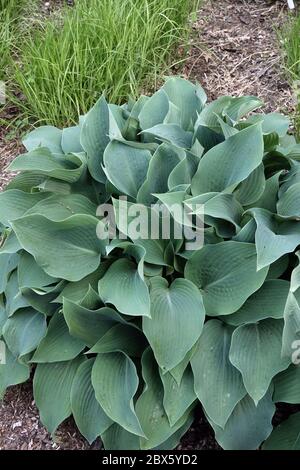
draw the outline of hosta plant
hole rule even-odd
[[[289,120],[278,113],[264,114],[256,111],[262,104],[256,97],[222,97],[208,104],[202,87],[173,76],[151,97],[143,96],[122,106],[108,104],[103,96],[78,125],[61,130],[48,125],[34,130],[23,140],[27,151],[12,162],[8,170],[18,173],[0,195],[1,248],[0,253],[0,333],[1,337],[0,394],[4,394],[7,387],[27,380],[32,372],[34,397],[43,424],[53,435],[62,421],[72,414],[81,433],[90,443],[100,436],[106,449],[173,449],[193,422],[195,409],[201,405],[219,444],[225,449],[275,448],[299,448],[300,414],[294,414],[272,432],[272,420],[278,402],[300,404],[300,371],[298,367],[300,344],[300,275],[298,246],[300,241],[300,148],[288,132]]]

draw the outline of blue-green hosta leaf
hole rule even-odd
[[[286,254],[273,263],[271,265],[269,269],[268,274],[266,280],[277,279],[282,276],[287,269],[289,265],[289,256],[290,255]]]
[[[180,152],[175,148],[170,145],[165,144],[161,144],[157,149],[150,161],[146,178],[139,190],[137,196],[137,202],[149,205],[156,202],[157,200],[153,195],[153,193],[163,193],[168,191],[168,178],[171,172],[181,160]]]
[[[169,372],[175,380],[178,386],[179,385],[180,385],[183,375],[191,360],[191,359],[197,348],[198,342],[196,342],[194,346],[191,349],[186,355],[184,359],[174,368],[169,371]]]
[[[8,317],[7,318],[6,310],[4,302],[4,298],[3,295],[0,295],[0,338],[2,334],[2,329]]]
[[[145,436],[134,408],[133,400],[138,388],[139,380],[135,366],[131,359],[125,354],[121,352],[115,352],[113,353],[99,354],[96,359],[92,369],[92,382],[97,400],[107,416],[120,425],[128,431],[139,436]]]
[[[209,421],[215,432],[215,437],[217,441],[224,450],[254,450],[258,449],[260,445],[270,434],[272,430],[272,420],[275,410],[275,406],[272,401],[270,390],[259,402],[257,407],[248,395],[239,402],[227,422],[224,429]]]
[[[90,359],[83,362],[78,368],[71,387],[71,407],[75,422],[81,434],[87,439],[90,444],[101,434],[105,432],[112,424],[112,422],[104,412],[96,399],[94,390],[92,385],[91,378],[92,368],[94,364],[94,359]]]
[[[103,302],[102,302],[96,289],[95,289],[91,286],[90,285],[86,293],[80,301],[79,304],[85,308],[93,310],[103,307]]]
[[[283,194],[281,194],[277,203],[277,214],[283,217],[287,217],[300,218],[300,211],[299,207],[300,201],[300,183],[296,183],[288,188]]]
[[[197,398],[194,389],[194,380],[192,371],[190,367],[187,367],[183,375],[180,384],[178,384],[170,372],[160,374],[161,380],[163,384],[164,392],[163,405],[169,421],[170,426],[175,426],[177,422],[185,413]]]
[[[112,450],[117,451],[124,450],[128,451],[133,450],[140,450],[140,438],[136,434],[132,434],[116,423],[114,423],[101,435],[101,439],[104,445],[105,450]]]
[[[83,357],[78,357],[71,361],[69,361],[47,364],[38,364],[35,373],[33,383],[34,400],[39,411],[41,421],[50,433],[53,435],[60,424],[71,415],[71,392],[72,384],[78,368],[83,361]]]
[[[19,252],[22,248],[14,232],[11,230],[5,235],[4,240],[1,241],[2,245],[0,249],[0,254],[15,254]]]
[[[24,251],[20,254],[20,259],[18,267],[18,281],[20,289],[27,288],[41,288],[58,282],[60,279],[52,277],[45,273],[30,254]]]
[[[127,315],[142,316],[150,316],[150,300],[148,288],[145,282],[141,271],[132,260],[121,258],[114,262],[109,268],[103,277],[99,282],[99,295],[104,302],[114,305],[120,312]]]
[[[1,294],[5,291],[9,276],[12,271],[17,267],[19,260],[19,255],[14,253],[0,253],[0,294]]]
[[[269,437],[263,445],[262,450],[286,450],[284,451],[292,450],[300,450],[300,412],[291,415],[288,419],[284,421],[280,424],[274,429]]]
[[[177,279],[169,286],[167,280],[160,277],[155,277],[150,280],[150,296],[151,306],[150,310],[151,318],[143,318],[143,330],[152,348],[157,361],[160,367],[165,371],[169,371],[181,362],[200,336],[203,326],[205,313],[201,295],[197,288],[189,281],[185,279]],[[180,343],[176,342],[178,337],[180,337]]]
[[[298,348],[300,339],[300,288],[295,291],[290,291],[286,303],[284,313],[284,325],[282,339],[282,357],[292,358],[296,348]]]
[[[247,122],[254,123],[261,122],[262,126],[262,130],[265,135],[270,134],[274,132],[280,137],[285,136],[288,130],[290,123],[290,119],[282,114],[274,112],[275,113],[262,114],[264,113],[255,114],[251,115],[247,120]]]
[[[69,329],[63,314],[59,309],[51,319],[48,328],[47,333],[40,343],[31,360],[34,363],[51,363],[72,360],[83,350],[85,346],[84,342],[77,338],[70,335]]]
[[[281,402],[293,404],[298,404],[300,401],[300,369],[298,365],[291,364],[290,367],[276,376],[273,381],[274,385],[274,392],[273,399],[274,403]],[[299,352],[297,351],[297,355],[299,356]],[[296,358],[299,360],[299,357]]]
[[[298,221],[281,219],[277,216],[264,209],[255,208],[255,209],[248,210],[255,220],[257,226],[255,235],[255,239],[257,254],[257,266],[259,270],[269,265],[274,262],[282,256],[287,253],[293,252],[294,250],[300,242],[300,226]]]
[[[53,126],[42,126],[32,131],[24,138],[22,142],[26,149],[29,151],[35,150],[39,147],[44,147],[48,148],[52,152],[58,154],[62,154],[63,150],[61,146],[62,134],[61,130]]]
[[[180,110],[181,118],[181,125],[184,130],[192,130],[198,114],[203,108],[206,101],[206,96],[204,91],[199,84],[193,84],[190,82],[179,77],[172,77],[167,80],[162,89],[167,95],[170,101]]]
[[[197,204],[200,205],[200,215],[204,214],[204,221],[207,225],[211,225],[215,227],[217,233],[221,236],[225,236],[224,229],[222,226],[223,221],[229,222],[226,227],[227,228],[229,224],[233,226],[229,228],[231,232],[235,233],[235,231],[240,229],[241,220],[243,212],[243,209],[241,205],[233,194],[218,193],[215,192],[211,193],[207,193],[184,200],[184,204],[191,209],[192,213],[197,213]]]
[[[28,210],[34,206],[39,202],[45,198],[45,194],[41,193],[28,193],[21,191],[17,189],[12,189],[0,193],[0,222],[4,225],[8,227],[11,225],[10,222],[24,215]]]
[[[79,281],[75,282],[71,282],[66,285],[55,300],[58,304],[63,302],[63,298],[74,301],[79,303],[83,299],[91,286],[95,290],[97,290],[98,283],[110,265],[112,261],[110,260],[103,260],[100,265],[98,269],[89,275]]]
[[[190,414],[190,410],[187,410],[185,414],[178,420],[174,426],[170,426],[169,420],[164,407],[164,389],[160,377],[156,362],[150,348],[148,348],[145,352],[142,358],[142,373],[145,384],[145,388],[139,397],[136,403],[136,412],[147,438],[141,438],[140,443],[141,449],[146,450],[155,448],[161,445],[185,424]]]
[[[250,112],[262,106],[263,102],[255,96],[243,96],[241,97],[231,97],[230,103],[226,107],[222,112],[223,116],[228,117],[234,126],[239,120]]]
[[[26,298],[21,291],[18,282],[18,275],[16,270],[10,276],[5,290],[6,304],[6,312],[9,317],[13,315],[18,309],[24,308],[29,306],[30,304]]]
[[[5,364],[0,363],[0,399],[3,397],[7,387],[18,384],[22,383],[28,380],[30,375],[30,369],[28,365],[22,364],[14,357],[7,347],[5,347]]]
[[[104,155],[105,172],[110,182],[119,190],[123,193],[134,198],[136,197],[139,190],[146,177],[151,156],[151,153],[147,150],[133,148],[117,141],[112,141],[105,150]]]
[[[244,181],[243,180],[234,193],[237,200],[244,206],[253,204],[262,197],[265,189],[265,184],[264,167],[261,163]]]
[[[206,313],[211,316],[220,315],[226,315],[235,312],[240,308],[250,295],[260,288],[264,281],[267,274],[268,268],[256,272],[256,252],[254,244],[232,241],[228,241],[212,245],[207,245],[197,252],[188,260],[185,270],[185,277],[193,282],[200,290],[202,294]]]
[[[265,181],[265,186],[264,191],[261,196],[253,205],[254,207],[258,207],[269,211],[276,214],[276,205],[278,197],[279,183],[279,179],[282,172],[281,171],[276,173]]]
[[[100,353],[123,352],[128,355],[140,357],[147,346],[147,341],[141,330],[133,324],[118,323],[110,328],[97,342],[88,353]]]
[[[36,349],[43,337],[45,336],[47,328],[46,319],[44,315],[34,310],[27,308],[16,313],[11,317],[7,319],[2,331],[3,337],[8,347],[14,356],[18,358]]]
[[[23,288],[21,293],[31,307],[47,316],[52,316],[55,312],[60,305],[53,303],[56,296],[58,292],[51,292],[48,294],[42,291],[40,291],[31,289]],[[61,284],[59,283],[56,287],[57,287]],[[62,283],[63,285],[63,280]]]
[[[168,186],[169,190],[171,190],[179,185],[184,184],[191,184],[192,179],[198,167],[199,163],[199,157],[190,152],[186,152],[185,158],[178,163],[170,173],[168,177]]]
[[[235,236],[232,237],[233,242],[234,241],[250,243],[255,243],[255,240],[256,224],[253,218],[248,219],[248,220],[245,224],[242,218],[242,227]]]
[[[290,358],[281,358],[281,346],[283,323],[281,320],[267,319],[256,323],[243,325],[237,328],[233,334],[229,356],[232,363],[242,374],[245,387],[248,393],[253,399],[256,405],[266,393],[272,380],[275,375],[288,367],[291,361]]]
[[[39,214],[44,216],[51,220],[56,221],[60,221],[65,219],[73,215],[78,214],[86,214],[94,216],[96,215],[97,208],[96,204],[92,203],[88,198],[80,194],[69,194],[67,195],[53,195],[44,199],[31,208],[26,212],[26,215],[33,214]]]
[[[33,255],[40,267],[49,275],[55,277],[59,277],[71,281],[79,281],[97,269],[100,263],[100,257],[105,248],[105,241],[97,238],[96,231],[97,225],[102,223],[95,217],[81,214],[72,216],[62,221],[56,222],[52,221],[41,215],[29,215],[13,221],[13,228],[23,248],[28,252]]]
[[[226,122],[224,122],[223,118],[222,118],[218,116],[218,121],[220,125],[222,132],[225,138],[226,139],[238,133],[239,131],[237,128],[233,127]]]
[[[104,151],[110,141],[109,137],[110,129],[109,108],[103,95],[93,107],[86,116],[82,125],[80,140],[81,145],[86,153],[88,158],[87,160],[88,168],[93,178],[97,181],[105,183],[106,178],[102,168],[103,158]]]
[[[51,153],[47,148],[42,147],[25,154],[21,155],[15,158],[9,166],[7,171],[37,171],[42,175],[64,181],[69,183],[73,183],[79,180],[86,167],[84,154],[72,154],[61,156],[57,156]]]
[[[176,147],[186,149],[190,149],[192,145],[192,138],[193,136],[191,132],[184,131],[179,125],[175,124],[159,124],[152,127],[142,131],[142,134],[151,134],[157,141],[164,142],[174,145]]]
[[[140,438],[136,435],[130,433],[120,426],[115,423],[106,430],[101,436],[102,441],[106,450],[140,450]],[[187,419],[184,425],[180,428],[168,439],[163,443],[153,449],[156,450],[171,450],[175,448],[179,444],[182,437],[187,431],[190,427],[193,421],[193,415],[191,414]]]
[[[253,323],[268,318],[278,319],[283,318],[284,311],[287,298],[289,291],[289,282],[281,279],[275,279],[273,280],[266,280],[260,289],[250,296],[238,311],[225,317],[224,320],[231,325],[238,326],[244,324]]]
[[[144,105],[139,114],[138,117],[141,129],[144,130],[152,127],[158,124],[163,122],[169,110],[169,101],[168,96],[164,90],[160,88],[156,93],[152,95]]]
[[[261,164],[263,156],[263,143],[261,127],[258,125],[253,125],[243,130],[211,149],[204,155],[200,161],[197,171],[192,180],[191,191],[194,196],[207,192],[222,191],[230,187],[234,187],[239,183],[247,178],[255,168]]]
[[[191,360],[191,363],[194,376],[194,383],[195,391],[205,411],[211,420],[219,426],[223,428],[231,414],[237,404],[247,393],[244,386],[241,374],[231,363],[229,359],[229,352],[233,328],[217,320],[210,320],[205,325],[196,350]]]
[[[87,346],[91,347],[111,329],[115,325],[119,323],[125,323],[121,316],[113,309],[105,307],[95,310],[91,310],[65,298],[63,304],[63,313],[71,335],[76,338],[84,342]]]
[[[80,140],[81,126],[74,126],[63,129],[61,139],[61,145],[62,149],[65,154],[74,153],[78,153],[83,152],[83,148],[80,142]]]

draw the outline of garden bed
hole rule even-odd
[[[278,26],[285,19],[286,9],[283,2],[253,1],[248,3],[241,1],[220,0],[217,4],[213,2],[206,2],[202,8],[195,23],[191,49],[188,59],[184,67],[184,76],[192,80],[197,79],[208,93],[210,100],[224,94],[240,95],[245,94],[257,95],[264,100],[268,111],[281,111],[289,113],[293,112],[294,106],[293,95],[282,70],[274,25]],[[33,401],[31,383],[10,388],[0,408],[0,449],[53,449],[98,449],[102,446],[98,440],[91,446],[79,435],[71,419],[60,426],[54,442],[39,421],[38,414]],[[200,411],[192,428],[183,439],[179,449],[218,449],[211,430]],[[9,177],[3,170],[9,161],[19,153],[21,146],[17,140],[5,141],[5,131],[2,127],[0,131],[0,188],[5,185]]]

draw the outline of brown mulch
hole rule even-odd
[[[263,0],[207,0],[201,9],[197,21],[194,25],[194,34],[188,60],[184,69],[185,77],[198,80],[206,91],[210,101],[222,95],[240,96],[248,94],[258,96],[265,102],[265,111],[280,111],[289,113],[293,111],[295,106],[295,99],[286,78],[282,65],[282,59],[278,46],[276,30],[287,18],[287,10],[286,1]]]
[[[294,99],[282,69],[275,28],[283,22],[287,14],[285,2],[281,1],[255,0],[206,0],[199,13],[198,19],[194,25],[194,33],[189,57],[184,67],[184,75],[191,80],[197,79],[207,91],[210,100],[224,94],[237,95],[248,94],[260,96],[266,102],[266,111],[275,111],[294,112]],[[60,426],[53,441],[39,421],[38,413],[33,401],[32,390],[32,382],[18,386],[11,387],[0,406],[0,449],[43,450],[74,449],[101,449],[101,444],[98,440],[91,447],[79,434],[71,418]],[[183,450],[208,449],[219,449],[210,428],[199,409],[194,425],[184,437],[178,448]],[[9,176],[3,172],[9,161],[22,150],[19,141],[5,141],[6,130],[0,128],[0,189],[7,183]],[[52,4],[61,0],[52,0]]]

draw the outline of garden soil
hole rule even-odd
[[[183,69],[183,75],[190,80],[198,80],[207,92],[209,100],[225,94],[236,95],[249,94],[258,96],[265,101],[265,111],[279,111],[293,113],[294,109],[293,91],[286,80],[276,36],[276,28],[287,18],[286,1],[270,2],[266,0],[231,0],[203,1],[203,5],[194,24],[189,54]],[[0,449],[37,450],[52,450],[67,449],[96,450],[102,447],[99,439],[91,446],[80,436],[72,419],[68,420],[59,427],[53,440],[40,422],[32,394],[32,383],[30,382],[10,388],[0,406]],[[183,438],[178,448],[182,450],[211,449],[219,449],[212,432],[200,409],[199,409],[192,427]],[[0,189],[8,183],[9,175],[4,171],[7,165],[22,149],[20,142],[15,139],[11,140],[6,139],[8,132],[3,126],[0,130]],[[289,413],[295,411],[295,407],[281,406],[277,411],[274,420],[274,425],[286,418]],[[64,0],[48,2],[51,8]],[[182,73],[182,69],[173,68],[172,73]],[[44,10],[50,7],[41,2]]]

